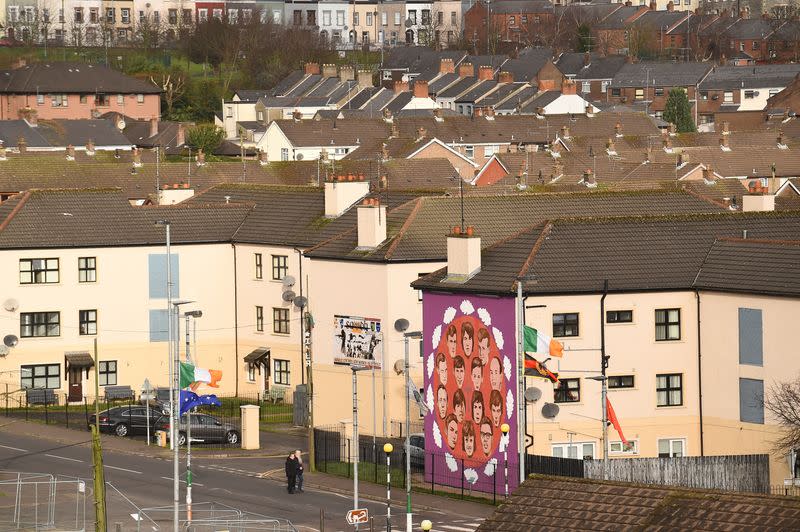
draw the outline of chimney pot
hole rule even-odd
[[[479,66],[478,81],[486,81],[494,79],[493,68],[490,66]]]
[[[460,235],[460,228],[455,227],[453,235],[447,237],[447,282],[461,283],[465,282],[481,270],[481,239],[474,235],[474,229],[471,227],[466,228],[465,235]]]
[[[475,75],[474,68],[472,64],[468,62],[460,63],[458,70],[458,74],[460,78],[468,77],[472,77]]]
[[[394,90],[395,94],[397,94],[408,91],[408,82],[406,81],[401,81],[399,80],[394,82]]]
[[[429,96],[428,85],[428,81],[418,80],[414,82],[414,86],[413,97],[416,98],[428,98]]]
[[[442,74],[455,73],[455,67],[454,62],[452,58],[442,58],[440,61],[440,67],[439,71],[441,75]]]

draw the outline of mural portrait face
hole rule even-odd
[[[484,366],[488,365],[489,360],[490,348],[490,340],[489,333],[487,329],[481,328],[478,332],[478,352],[479,358]]]
[[[454,413],[459,424],[461,424],[464,420],[466,407],[466,403],[464,394],[461,389],[457,389],[454,395],[453,401],[454,409]]]
[[[455,357],[453,365],[454,369],[454,373],[456,384],[458,388],[462,388],[464,383],[465,377],[465,368],[464,359],[459,355]]]
[[[496,357],[491,359],[489,366],[489,377],[490,383],[492,390],[496,390],[499,391],[501,386],[502,380],[502,373],[500,359]]]
[[[472,354],[474,346],[474,328],[471,323],[467,322],[462,325],[462,346],[465,357],[469,358]]]
[[[483,419],[480,423],[480,433],[481,447],[483,452],[485,456],[489,455],[491,451],[492,442],[493,438],[493,431],[491,422],[487,418],[483,418]]]
[[[447,429],[447,444],[450,449],[454,450],[457,442],[458,436],[458,423],[454,415],[450,413],[445,421]]]
[[[480,390],[483,380],[483,366],[480,359],[476,358],[472,360],[471,378],[474,390]]]
[[[472,418],[477,424],[483,419],[484,415],[483,399],[482,395],[480,391],[473,392],[472,405]]]
[[[490,407],[491,419],[492,423],[495,427],[499,427],[501,423],[503,411],[502,404],[502,397],[497,390],[492,390],[490,397]]]
[[[447,361],[444,353],[438,353],[436,360],[436,365],[440,383],[446,387],[448,380]]]
[[[448,396],[447,391],[444,385],[440,385],[437,391],[437,408],[440,418],[444,419],[446,417],[448,404]]]
[[[469,421],[464,423],[462,430],[463,434],[463,439],[462,446],[464,451],[466,455],[470,457],[474,454],[475,444],[475,432],[473,423]]]
[[[448,355],[452,358],[456,356],[458,340],[457,339],[458,335],[457,330],[455,326],[451,324],[448,328],[446,334]]]

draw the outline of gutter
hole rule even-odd
[[[231,243],[233,254],[233,286],[234,308],[234,344],[235,366],[235,394],[238,398],[239,388],[239,333],[238,304],[238,282],[237,259],[237,253],[236,242]]]
[[[695,288],[696,305],[697,315],[697,363],[698,385],[699,412],[700,448],[700,457],[704,456],[704,439],[703,416],[703,399],[702,376],[702,361],[701,338],[701,319],[700,315],[701,309],[701,303],[699,290]]]

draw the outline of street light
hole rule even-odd
[[[393,445],[388,442],[383,445],[383,450],[386,455],[386,463],[387,473],[386,477],[387,487],[387,532],[391,532],[391,464],[390,466],[391,458],[391,454],[393,451]]]
[[[607,375],[600,375],[596,376],[585,377],[590,380],[601,381],[602,422],[603,455],[603,470],[604,480],[608,479],[609,458],[608,447],[608,423],[607,400]]]
[[[406,487],[406,531],[411,532],[412,528],[411,484],[410,459],[411,455],[410,448],[410,399],[409,394],[410,386],[409,363],[409,338],[422,338],[422,333],[419,331],[406,332],[410,324],[407,319],[401,318],[395,321],[394,326],[396,331],[403,334],[404,340],[404,364],[405,386],[405,399],[406,429],[405,433]]]
[[[432,525],[433,526],[431,521],[426,519],[421,522],[420,526],[422,531],[428,532],[432,529]]]
[[[191,409],[187,413],[187,480],[186,498],[187,512],[187,520],[190,524],[192,520],[192,484],[191,453],[191,432],[192,422]],[[203,314],[201,310],[185,311],[184,316],[186,321],[185,326],[185,335],[186,347],[185,355],[187,362],[191,363],[192,359],[190,353],[190,318],[200,318]],[[195,322],[195,334],[196,332],[196,320]]]
[[[359,446],[358,425],[357,386],[357,372],[369,369],[365,366],[357,365],[352,365],[350,368],[352,372],[353,400],[353,442],[354,483],[354,510],[358,509],[359,505],[358,479]],[[357,523],[355,528],[358,529]]]
[[[508,466],[507,451],[509,443],[507,440],[504,449],[504,472],[505,492],[505,496],[507,499],[509,495],[508,476]],[[503,423],[500,428],[502,433],[504,437],[508,435],[510,428],[509,424]]]
[[[170,335],[174,340],[174,347],[172,359],[173,370],[170,385],[170,421],[171,446],[173,453],[173,509],[175,525],[174,530],[177,532],[178,528],[180,497],[180,461],[179,452],[180,448],[179,441],[180,399],[180,329],[179,310],[181,305],[195,303],[191,300],[183,300],[171,301],[171,291],[169,294],[172,310],[168,315],[171,333],[173,329],[171,325],[174,313],[174,334]],[[169,253],[167,261],[168,284],[171,280],[170,273],[171,266]]]

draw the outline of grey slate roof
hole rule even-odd
[[[611,87],[644,87],[647,83],[651,86],[677,87],[697,85],[711,69],[711,64],[696,62],[681,63],[646,61],[645,62],[624,64],[611,81]]]
[[[778,64],[774,65],[734,66],[715,66],[698,87],[702,90],[732,90],[744,88],[763,88],[786,87],[800,74],[800,64]]]
[[[491,12],[501,14],[530,13],[553,13],[553,4],[546,0],[500,0],[495,2],[491,2]]]
[[[517,92],[500,104],[495,106],[495,110],[506,111],[516,110],[518,107],[522,107],[528,100],[536,96],[539,91],[537,87],[528,86]]]
[[[461,95],[456,100],[457,103],[466,102],[471,103],[478,99],[492,90],[497,86],[497,82],[493,80],[486,80],[479,83]]]
[[[437,98],[456,98],[474,86],[478,83],[478,77],[465,77],[449,87],[441,93],[437,94]]]
[[[603,57],[596,53],[592,53],[589,58],[589,65],[584,65],[585,57],[585,53],[564,53],[559,57],[556,66],[566,75],[572,76],[578,80],[612,79],[622,67],[625,63],[625,57],[621,56],[609,56]]]
[[[520,111],[524,114],[531,114],[535,113],[539,107],[544,107],[558,99],[561,95],[561,91],[553,90],[549,91],[545,91],[525,105]]]
[[[0,138],[6,147],[16,146],[20,136],[24,136],[30,148],[65,148],[70,144],[77,147],[85,146],[90,139],[94,141],[98,148],[109,146],[120,147],[131,146],[131,142],[109,120],[91,119],[60,120],[39,120],[37,127],[31,127],[25,120],[18,120],[0,121]]]
[[[103,92],[128,94],[133,93],[160,94],[161,90],[153,84],[125,75],[115,70],[101,65],[70,62],[52,62],[48,63],[34,63],[17,69],[0,71],[0,93],[90,93]]]
[[[761,39],[769,37],[773,33],[774,29],[770,22],[760,17],[745,19],[740,19],[726,30],[725,36],[731,39]]]
[[[436,94],[447,87],[448,87],[459,79],[458,74],[454,73],[448,73],[442,75],[434,80],[435,81],[430,82],[428,88],[429,94]]]
[[[506,84],[500,84],[495,90],[479,99],[478,102],[480,106],[494,106],[508,98],[513,96],[513,95],[527,86],[525,83],[510,83]]]

